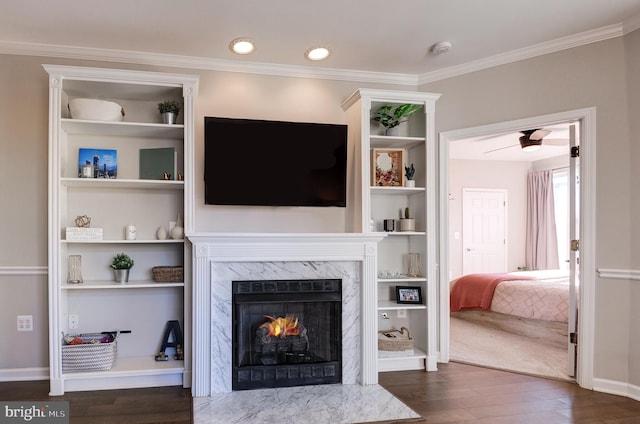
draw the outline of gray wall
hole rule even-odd
[[[632,201],[637,202],[638,192],[632,189],[629,158],[632,152],[629,131],[625,53],[637,64],[638,49],[637,34],[632,35],[625,50],[625,38],[618,38],[423,85],[421,91],[444,93],[437,105],[436,125],[439,132],[519,119],[595,106],[597,110],[596,222],[596,259],[595,268],[638,269],[638,261],[631,257],[631,233],[630,210]],[[596,282],[596,321],[594,378],[638,383],[638,364],[634,363],[635,374],[631,375],[632,363],[640,358],[637,338],[630,344],[630,332],[640,324],[638,312],[631,313],[631,305],[638,302],[637,281],[599,279]]]
[[[625,37],[625,48],[627,63],[627,90],[629,106],[630,150],[629,158],[631,171],[630,180],[632,190],[630,194],[631,207],[630,211],[631,223],[630,233],[631,237],[631,269],[638,270],[640,267],[640,214],[640,165],[640,120],[640,30],[637,30]],[[640,332],[636,330],[640,321],[640,310],[637,306],[640,301],[640,284],[636,283],[631,286],[629,326],[632,330],[630,334],[630,351],[637,358],[640,351]],[[630,384],[640,385],[640,360],[630,362]]]

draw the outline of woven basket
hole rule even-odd
[[[183,266],[159,266],[152,268],[153,280],[157,282],[184,282],[183,270]]]
[[[379,331],[378,338],[378,349],[385,351],[401,351],[413,349],[413,339],[409,331],[406,327],[401,327],[400,331],[395,330],[383,331]]]
[[[63,372],[74,371],[101,370],[110,370],[115,362],[117,355],[117,335],[112,342],[104,343],[98,342],[106,335],[101,333],[91,333],[75,335],[83,340],[83,344],[71,345],[62,345],[62,366]],[[91,343],[91,341],[97,341],[97,343]]]

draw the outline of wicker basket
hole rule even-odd
[[[117,355],[117,336],[114,337],[112,342],[103,343],[99,341],[104,338],[106,334],[98,333],[72,335],[82,339],[84,343],[73,345],[62,345],[62,368],[63,372],[76,371],[99,370],[110,370],[115,362]]]
[[[183,266],[158,266],[152,268],[153,280],[157,282],[184,282],[183,270]]]
[[[401,351],[413,349],[413,339],[409,331],[406,327],[401,327],[400,331],[395,330],[383,331],[379,331],[378,338],[378,349],[385,351]]]

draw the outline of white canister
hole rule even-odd
[[[136,226],[132,224],[128,224],[125,228],[125,239],[128,240],[135,240],[136,238]]]

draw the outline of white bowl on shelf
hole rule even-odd
[[[109,121],[122,121],[124,116],[124,109],[117,103],[104,100],[79,98],[69,100],[69,109],[72,119]]]

